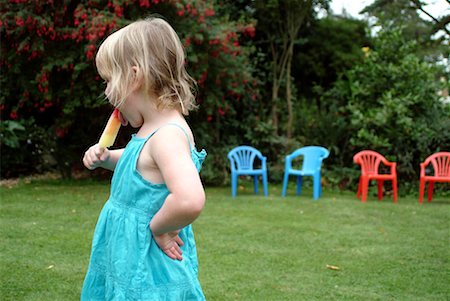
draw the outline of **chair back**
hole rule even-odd
[[[319,146],[308,146],[298,149],[286,157],[290,169],[292,165],[292,160],[299,156],[303,156],[303,163],[302,170],[308,170],[312,171],[320,169],[323,160],[329,156],[329,152],[326,148]]]
[[[384,161],[385,162],[387,161],[384,156],[374,151],[368,150],[363,150],[354,155],[353,159],[354,163],[358,164],[362,167],[361,168],[363,174],[378,174],[378,170],[379,168],[380,162]]]
[[[434,176],[441,177],[449,177],[450,175],[450,152],[439,152],[430,156],[425,160],[424,165],[426,166],[431,163],[433,167],[434,171]]]
[[[266,158],[262,155],[260,151],[250,146],[238,146],[233,149],[228,153],[228,157],[230,161],[232,170],[252,170],[253,168],[255,158],[258,157],[262,162],[264,166]]]

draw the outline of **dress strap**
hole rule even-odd
[[[188,134],[184,127],[176,123],[168,123],[158,128],[154,131],[146,138],[145,139],[146,141],[150,139],[157,131],[164,127],[169,126],[175,126],[181,129],[184,133],[188,141],[190,149],[192,150],[193,148],[194,147]]]

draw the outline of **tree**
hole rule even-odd
[[[367,13],[372,16],[376,17],[381,26],[396,26],[402,28],[402,32],[407,39],[411,39],[417,41],[420,47],[420,51],[424,54],[439,59],[444,54],[447,58],[449,54],[448,46],[448,42],[450,38],[450,32],[448,26],[450,22],[450,14],[444,15],[440,17],[434,16],[427,10],[426,5],[429,1],[411,0],[396,0],[392,1],[380,0],[375,0],[372,4],[364,8],[362,12]],[[423,13],[429,20],[424,19],[420,16],[419,12]],[[441,34],[436,37],[435,34],[439,31]]]
[[[373,49],[367,50],[364,61],[356,65],[343,76],[325,96],[340,104],[340,108],[336,113],[336,119],[330,128],[336,128],[343,119],[347,126],[347,136],[338,144],[342,146],[349,145],[340,156],[347,156],[343,161],[350,165],[352,155],[359,150],[366,149],[373,149],[387,156],[389,160],[398,162],[398,176],[407,181],[416,180],[420,162],[430,154],[450,147],[450,135],[446,129],[450,126],[450,104],[444,102],[437,92],[443,87],[436,77],[439,71],[437,66],[424,61],[416,53],[417,43],[413,41],[407,41],[399,29],[384,28],[374,40]]]
[[[314,13],[314,8],[318,5],[322,5],[326,8],[329,1],[309,0],[272,0],[270,1],[255,1],[256,15],[258,23],[257,27],[266,37],[270,53],[271,63],[271,79],[272,83],[271,108],[271,117],[275,133],[278,134],[279,124],[279,91],[284,80],[286,91],[287,120],[286,127],[286,135],[289,139],[292,134],[293,119],[292,88],[292,76],[291,78],[292,61],[294,54],[294,46],[298,41],[298,35],[301,28],[305,23]]]
[[[365,21],[337,16],[330,16],[311,21],[309,25],[302,30],[301,34],[305,42],[295,46],[295,54],[293,60],[293,69],[294,85],[303,87],[298,96],[305,99],[306,105],[302,108],[304,116],[305,110],[315,104],[319,110],[326,108],[327,105],[322,106],[320,98],[325,91],[331,88],[333,83],[338,79],[338,75],[344,72],[363,60],[361,53],[363,47],[371,46],[371,40],[368,34],[368,26]]]

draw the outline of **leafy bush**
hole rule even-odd
[[[402,181],[417,181],[420,167],[419,163],[434,152],[450,148],[450,136],[448,131],[450,116],[450,105],[443,102],[438,93],[442,88],[436,76],[439,72],[436,65],[429,64],[416,55],[416,44],[405,40],[399,29],[386,29],[375,39],[373,49],[366,52],[364,61],[345,73],[325,95],[323,99],[331,104],[329,112],[336,115],[328,128],[332,130],[342,128],[339,124],[346,124],[342,137],[333,144],[343,151],[334,160],[350,167],[352,156],[358,151],[364,149],[372,149],[383,154],[390,160],[398,162],[397,172]]]

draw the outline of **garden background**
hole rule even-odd
[[[85,170],[80,161],[84,151],[98,139],[112,108],[105,100],[103,83],[96,73],[94,61],[97,48],[109,33],[139,18],[158,13],[168,20],[178,32],[187,52],[186,66],[197,82],[198,109],[188,117],[198,146],[209,151],[201,175],[206,187],[207,203],[201,217],[194,223],[200,266],[199,277],[208,300],[449,300],[449,184],[436,184],[433,203],[418,204],[419,163],[435,151],[450,151],[449,48],[449,8],[440,16],[431,15],[425,4],[429,1],[410,0],[374,1],[364,9],[365,19],[359,20],[347,15],[337,15],[329,10],[330,0],[41,0],[3,0],[0,4],[0,115],[1,160],[0,173],[0,300],[78,300],[88,262],[93,230],[99,213],[109,193],[110,172]],[[375,201],[376,186],[365,204],[355,197],[359,168],[352,160],[353,154],[364,149],[374,149],[397,163],[400,199],[395,204],[386,196],[382,202]],[[307,181],[301,196],[295,196],[295,185],[289,185],[286,199],[280,196],[284,157],[295,149],[307,145],[323,145],[332,152],[322,166],[323,196],[315,203]],[[237,199],[230,198],[228,151],[240,144],[253,145],[268,157],[270,185],[268,198],[253,194],[252,182],[241,180]],[[115,147],[124,147],[134,129],[122,128]]]
[[[268,157],[269,175],[271,183],[281,182],[285,155],[304,145],[323,145],[332,152],[324,167],[324,186],[355,190],[358,170],[351,158],[361,149],[374,149],[397,163],[401,195],[418,189],[419,163],[432,153],[450,149],[450,104],[443,94],[449,88],[448,47],[449,37],[448,16],[428,18],[421,17],[426,10],[424,1],[375,1],[364,9],[367,19],[358,20],[345,15],[334,15],[329,9],[329,0],[210,1],[192,0],[171,1],[155,0],[97,0],[33,1],[11,0],[2,2],[0,19],[1,37],[1,92],[0,96],[1,178],[7,178],[58,170],[65,179],[77,175],[84,169],[80,159],[85,150],[97,140],[111,110],[103,95],[104,84],[96,73],[94,60],[97,47],[108,34],[134,20],[153,14],[164,16],[178,32],[187,52],[187,68],[198,84],[197,93],[199,109],[187,118],[195,132],[197,144],[208,149],[209,156],[201,175],[206,185],[225,185],[229,180],[227,153],[234,145],[251,144]],[[124,127],[115,146],[124,147],[132,129]],[[108,177],[98,170],[95,176]]]

